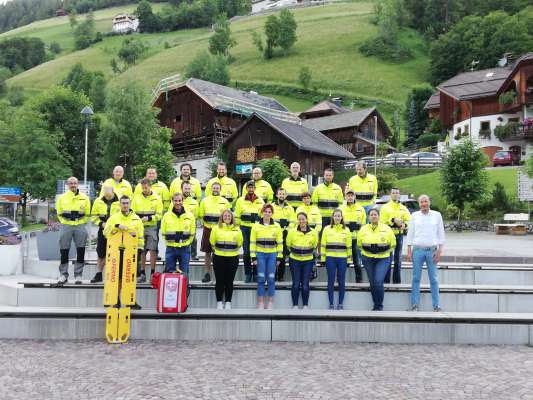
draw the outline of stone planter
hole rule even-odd
[[[0,264],[0,275],[14,275],[22,271],[22,247],[20,243],[15,245],[0,245],[0,258],[2,261]]]
[[[39,232],[36,234],[38,254],[40,260],[60,260],[59,241],[60,235],[60,231],[49,231],[47,232]],[[69,259],[76,258],[76,251],[75,247],[73,243],[71,243],[71,247],[69,253]]]

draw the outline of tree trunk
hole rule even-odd
[[[460,232],[462,231],[462,225],[461,220],[462,212],[462,208],[458,208],[458,216],[457,223],[458,221],[457,231]]]

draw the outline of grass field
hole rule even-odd
[[[265,61],[252,44],[251,33],[255,30],[261,32],[267,16],[255,16],[240,19],[232,23],[231,27],[238,44],[231,52],[235,59],[230,68],[232,82],[259,82],[266,84],[297,87],[299,69],[303,66],[309,67],[313,77],[312,87],[333,95],[341,94],[387,105],[388,109],[402,105],[409,90],[413,85],[426,81],[428,58],[423,40],[413,32],[403,32],[401,41],[412,49],[416,56],[413,60],[400,64],[387,63],[377,59],[363,57],[357,50],[359,44],[375,33],[376,27],[368,22],[372,8],[372,2],[349,2],[293,10],[298,24],[298,41],[288,56]],[[134,36],[146,43],[150,48],[144,59],[135,66],[118,75],[113,75],[108,62],[116,55],[123,37],[110,37],[86,50],[64,54],[54,60],[11,78],[7,85],[15,85],[34,90],[42,90],[61,81],[73,64],[79,62],[93,70],[101,70],[109,77],[111,85],[123,85],[133,80],[138,82],[149,91],[161,78],[183,72],[186,65],[198,52],[207,49],[209,32],[206,28],[157,34],[143,34]],[[68,18],[54,18],[36,23],[2,34],[0,38],[15,35],[28,35],[41,37],[47,42],[61,38],[67,51],[73,46]],[[96,12],[95,17],[101,30],[110,29],[111,17],[120,11],[132,11],[135,6],[125,6]],[[301,111],[311,104],[307,101],[285,97],[283,100],[292,111]],[[165,48],[165,41],[172,47]]]

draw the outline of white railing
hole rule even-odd
[[[160,80],[158,84],[152,91],[152,105],[156,101],[160,94],[164,92],[167,92],[178,87],[182,85],[185,81],[182,79],[180,74],[177,74]]]

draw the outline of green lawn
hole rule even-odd
[[[41,230],[46,227],[46,224],[34,223],[32,224],[27,224],[21,227],[20,230],[22,232],[26,232],[37,231]]]
[[[397,184],[403,193],[409,193],[418,196],[421,194],[426,194],[430,196],[433,204],[442,210],[446,207],[446,202],[442,195],[440,185],[440,172],[436,171],[431,173],[398,180]],[[496,182],[502,183],[509,196],[516,198],[517,194],[517,168],[503,168],[501,169],[491,169],[487,170],[489,178],[489,187],[492,191]]]
[[[310,101],[291,97],[282,95],[265,93],[261,93],[262,95],[274,98],[288,108],[292,112],[302,112],[310,108],[314,104]]]
[[[230,66],[231,80],[252,84],[256,82],[263,84],[299,87],[298,76],[301,66],[310,67],[313,79],[311,85],[326,94],[336,95],[341,94],[362,100],[360,104],[355,104],[356,108],[366,106],[370,103],[383,104],[387,117],[391,109],[402,105],[409,90],[414,85],[426,81],[429,61],[422,38],[414,32],[408,31],[402,34],[401,41],[412,49],[417,57],[403,64],[388,63],[374,58],[363,57],[356,48],[365,40],[375,34],[377,28],[368,22],[373,2],[348,2],[293,10],[298,24],[298,41],[288,56],[264,60],[252,43],[251,34],[254,30],[261,31],[267,16],[248,17],[232,22],[231,27],[238,44],[230,51],[236,60]],[[207,28],[157,34],[134,35],[149,45],[150,50],[137,65],[116,76],[112,74],[109,62],[116,55],[123,37],[110,37],[86,50],[62,55],[56,59],[7,80],[9,86],[15,85],[36,91],[45,89],[51,85],[59,83],[76,62],[81,62],[85,67],[95,70],[102,70],[111,80],[110,85],[123,85],[135,80],[149,90],[162,78],[183,72],[186,65],[198,52],[207,49],[210,32]],[[12,35],[30,35],[42,37],[47,42],[61,37],[66,48],[72,48],[72,39],[67,18],[54,18],[4,33],[0,38]],[[135,6],[131,5],[95,12],[99,27],[110,29],[111,17],[120,11],[132,11]],[[309,102],[280,96],[292,111],[300,111],[308,107]],[[164,42],[168,43],[173,47],[165,49]]]

